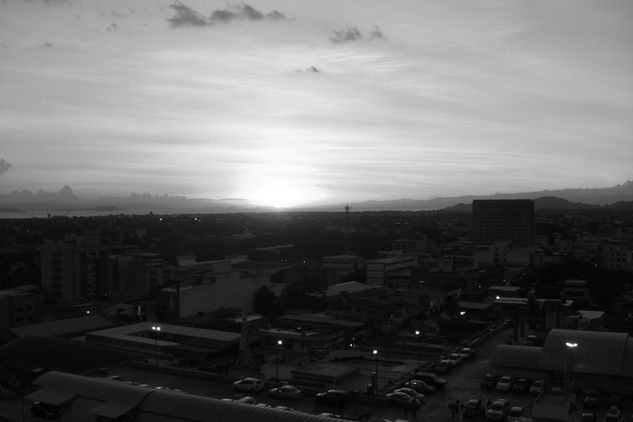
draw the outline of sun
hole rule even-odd
[[[270,177],[263,177],[257,178],[250,178],[238,194],[241,197],[245,198],[253,205],[277,208],[279,209],[296,207],[316,202],[323,199],[325,195],[320,189],[313,186],[300,179]]]
[[[273,163],[261,163],[249,166],[248,170],[241,173],[237,191],[234,196],[244,198],[252,205],[279,208],[291,208],[319,202],[328,196],[324,189],[319,186],[319,178],[315,177],[312,169],[305,166],[277,161]]]

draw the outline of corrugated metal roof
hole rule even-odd
[[[44,399],[51,404],[61,404],[71,401],[68,406],[62,408],[62,417],[68,417],[71,411],[73,420],[94,420],[94,415],[117,418],[129,412],[134,415],[134,421],[169,422],[207,422],[211,420],[215,422],[323,422],[331,419],[300,412],[290,412],[276,409],[259,407],[240,403],[226,402],[221,400],[169,391],[155,390],[100,378],[92,378],[52,371],[38,378],[35,383],[43,388],[27,397],[32,400]]]
[[[108,402],[106,403],[102,403],[92,408],[89,412],[90,413],[98,416],[116,419],[126,414],[133,409],[140,403],[136,402]]]
[[[539,369],[539,365],[542,349],[541,347],[528,346],[510,345],[501,344],[495,347],[490,359],[490,365],[526,369],[534,370],[535,369]]]
[[[34,400],[48,401],[38,398],[43,397],[51,399],[57,396],[71,398],[80,396],[101,402],[91,410],[90,413],[100,416],[115,417],[121,416],[138,406],[141,402],[152,390],[129,385],[115,381],[99,378],[90,378],[61,372],[51,371],[39,377],[34,384],[44,387],[27,398]]]
[[[624,357],[623,368],[623,375],[626,377],[633,378],[633,338],[629,338],[627,341],[626,346]]]
[[[79,421],[85,420],[88,415],[90,415],[89,411],[102,403],[102,402],[96,400],[88,399],[81,397],[76,397],[71,403],[64,407],[63,412],[64,416],[66,420]]]
[[[39,390],[25,397],[33,402],[38,401],[56,406],[60,406],[76,397],[75,393],[68,391],[58,391],[46,389],[42,389],[44,390]]]
[[[587,373],[618,376],[623,374],[623,365],[627,341],[629,337],[627,333],[621,333],[586,331],[554,329],[549,332],[546,338],[540,360],[540,368],[550,370],[558,370],[571,364],[573,372],[582,373]],[[571,348],[566,346],[567,342],[577,343],[577,347]]]
[[[145,399],[139,411],[139,421],[156,421],[160,419],[153,417],[159,415],[165,420],[178,421],[182,420],[193,421],[209,421],[211,414],[214,422],[256,421],[261,422],[321,422],[330,419],[300,412],[291,412],[269,408],[263,408],[246,404],[229,402],[200,396],[173,393],[168,391],[155,391]]]

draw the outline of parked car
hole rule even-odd
[[[59,416],[57,408],[42,402],[37,401],[32,404],[30,410],[31,415],[35,417],[50,419],[54,419]]]
[[[450,372],[450,371],[453,367],[452,363],[448,360],[446,359],[442,359],[436,363],[434,367],[434,371],[439,374],[444,374]]]
[[[414,398],[418,400],[421,404],[425,403],[426,399],[425,395],[414,390],[410,388],[405,387],[401,387],[393,391],[396,392],[401,392],[405,393]]]
[[[250,392],[259,392],[265,389],[264,381],[261,379],[248,377],[236,381],[232,384],[234,389],[239,391]]]
[[[402,386],[409,388],[410,388],[420,393],[425,394],[431,394],[436,392],[437,390],[435,387],[431,386],[420,380],[413,380],[408,382],[407,382]]]
[[[525,340],[524,345],[529,346],[540,346],[542,342],[541,341],[536,335],[528,335]]]
[[[601,399],[600,394],[600,392],[596,390],[586,390],[585,393],[583,400],[583,403],[586,408],[595,408],[599,407]]]
[[[459,353],[451,353],[447,358],[447,359],[453,367],[455,367],[459,365],[464,359],[464,355],[463,355]]]
[[[511,390],[513,385],[513,378],[510,376],[506,375],[499,378],[496,384],[495,389],[500,392],[507,392]]]
[[[620,422],[621,420],[621,411],[618,406],[612,405],[608,410],[603,420],[603,422]]]
[[[269,394],[276,397],[284,399],[299,400],[302,396],[302,391],[296,387],[289,385],[285,385],[280,387],[270,389]]]
[[[609,400],[608,400],[610,405],[615,405],[621,408],[623,399],[622,396],[623,395],[616,394],[612,394],[609,396]]]
[[[477,399],[469,399],[464,405],[462,413],[463,417],[468,417],[479,418],[485,415],[485,409],[481,400]]]
[[[498,377],[492,374],[488,373],[483,377],[480,387],[483,390],[488,390],[494,388],[497,382]]]
[[[525,378],[519,378],[514,383],[512,387],[512,392],[518,394],[524,394],[527,392],[529,384],[528,385],[528,380]]]
[[[508,416],[510,408],[510,402],[506,399],[497,399],[492,402],[491,406],[487,409],[486,414],[486,421],[501,421],[506,420]]]
[[[537,395],[543,392],[544,388],[544,380],[542,379],[535,379],[529,388],[529,393],[532,395]]]
[[[256,399],[250,396],[244,396],[240,398],[234,401],[240,403],[244,404],[255,405],[257,404],[257,403]]]
[[[417,399],[403,392],[395,391],[390,393],[386,393],[385,396],[390,404],[397,405],[410,408],[415,408],[419,407],[422,403]]]
[[[596,415],[594,414],[596,413],[583,411],[580,415],[580,422],[596,422]]]
[[[509,411],[508,413],[508,417],[520,417],[524,414],[523,413],[524,410],[522,406],[512,406]]]
[[[422,380],[427,384],[437,388],[438,389],[442,389],[447,385],[447,380],[433,373],[425,372],[415,373],[413,380]]]
[[[468,347],[464,347],[460,349],[459,353],[463,355],[467,359],[471,359],[475,357],[477,353],[477,350],[473,348]]]
[[[327,391],[316,394],[315,399],[315,403],[319,405],[327,405],[338,406],[342,407],[347,405],[349,401],[349,392],[342,390],[327,390]]]

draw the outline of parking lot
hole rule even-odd
[[[297,400],[288,400],[270,396],[266,390],[252,394],[257,403],[264,403],[271,406],[284,406],[312,414],[327,412],[351,416],[368,415],[377,420],[383,419],[432,422],[472,420],[483,420],[483,418],[466,418],[459,412],[452,416],[449,404],[458,401],[462,405],[470,399],[479,399],[485,404],[498,398],[508,399],[512,406],[521,406],[524,411],[523,416],[531,416],[533,396],[526,394],[515,394],[511,392],[498,392],[493,388],[489,390],[481,390],[480,385],[483,377],[488,371],[489,358],[496,344],[504,343],[511,331],[503,330],[480,346],[476,356],[463,362],[446,374],[440,375],[448,381],[445,388],[432,394],[427,394],[425,403],[414,416],[411,412],[405,412],[403,407],[352,403],[343,408],[315,405],[312,395],[306,395]],[[123,368],[108,375],[117,375],[121,378],[120,382],[134,382],[138,384],[144,384],[149,388],[164,387],[174,390],[176,389],[186,393],[222,399],[238,399],[246,394],[235,391],[230,383],[213,381],[157,372],[150,369],[130,368]],[[21,411],[20,400],[0,402],[0,414],[5,414],[16,420],[21,420]],[[629,422],[633,408],[629,397],[625,397],[622,403],[622,415],[621,422]],[[591,409],[596,415],[596,422],[602,422],[608,407],[608,398],[603,396],[603,401],[597,409]],[[578,406],[577,421],[583,408],[582,395],[577,400]],[[27,407],[25,421],[31,420]]]

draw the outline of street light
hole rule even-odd
[[[154,332],[155,342],[155,365],[158,366],[158,333],[160,332],[161,328],[160,326],[153,326],[151,327]]]
[[[377,392],[378,388],[378,360],[377,356],[378,354],[378,350],[374,348],[372,352],[375,358],[375,379],[374,392]]]
[[[418,345],[417,343],[418,366],[418,371],[421,367],[421,363],[420,348],[420,337],[419,337],[421,333],[420,332],[419,330],[416,330],[415,333]]]
[[[566,346],[569,350],[569,371],[568,375],[567,384],[568,390],[572,391],[573,385],[572,379],[573,363],[573,350],[578,347],[578,343],[576,342],[566,342],[565,344]]]
[[[279,356],[279,348],[283,345],[283,341],[280,339],[278,340],[277,341],[277,348],[275,348],[276,353],[276,357],[275,361],[276,365],[276,381],[279,381],[278,370],[279,364],[278,366],[279,360],[278,362]]]

